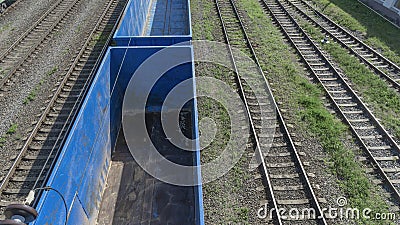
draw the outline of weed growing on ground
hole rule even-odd
[[[23,104],[27,104],[35,99],[35,98],[37,94],[38,88],[36,87],[35,86],[34,90],[31,91],[28,95],[23,101]]]
[[[95,35],[94,35],[91,41],[90,40],[89,46],[95,46],[97,44],[104,45],[108,38],[109,37],[105,34],[103,33],[99,33]]]
[[[224,224],[248,224],[249,216],[249,211],[242,203],[238,202],[238,196],[242,196],[245,184],[242,181],[249,179],[247,172],[247,166],[244,162],[247,157],[242,157],[240,161],[224,176],[217,180],[203,185],[204,196],[205,218],[209,223]],[[231,122],[228,113],[223,106],[214,100],[206,97],[202,97],[198,99],[199,118],[200,122],[204,118],[212,118],[217,126],[217,132],[212,143],[208,146],[202,146],[201,159],[202,164],[209,162],[220,156],[221,152],[225,149],[230,137]],[[219,40],[223,40],[222,32],[216,12],[212,1],[196,0],[198,1],[191,1],[191,5],[193,26],[193,39],[204,39],[212,41]],[[208,63],[196,63],[196,76],[209,76],[224,81],[232,86],[233,84],[231,77],[235,75],[229,69],[216,65]],[[233,85],[232,89],[237,89]],[[215,90],[217,94],[219,90]]]
[[[6,25],[0,28],[0,33],[6,30],[10,29],[11,24],[9,23],[6,24]]]
[[[54,66],[51,70],[47,72],[47,76],[50,76],[54,74],[58,71],[58,66]]]
[[[11,124],[11,125],[7,131],[6,133],[9,134],[14,134],[16,131],[18,127],[18,125],[16,124]]]
[[[4,137],[0,137],[0,147],[3,147],[6,141],[6,138]]]
[[[18,128],[18,124],[12,123],[9,128],[6,132],[1,138],[0,136],[0,148],[4,147],[5,144],[10,137],[14,137],[16,141],[21,139],[21,135],[18,133],[17,132]]]

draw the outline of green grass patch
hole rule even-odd
[[[51,70],[46,73],[47,76],[51,76],[57,72],[58,70],[58,66],[54,66]]]
[[[69,53],[71,51],[69,50],[71,49],[67,48],[63,50],[63,54],[65,55]]]
[[[16,124],[12,124],[9,128],[6,133],[9,134],[13,134],[17,131],[18,125]]]
[[[332,56],[334,61],[338,63],[340,67],[355,86],[352,87],[360,92],[364,98],[363,101],[372,106],[375,115],[382,119],[384,125],[394,130],[395,136],[400,139],[400,95],[393,89],[389,88],[386,82],[376,75],[364,65],[360,64],[360,61],[355,57],[349,54],[347,50],[343,48],[338,44],[334,42],[330,42],[329,44],[323,44],[322,48],[328,52]],[[305,31],[310,34],[313,39],[318,40],[323,39],[323,34],[314,27],[305,21],[301,21],[301,26],[304,27]]]
[[[360,3],[356,0],[313,0],[322,12],[341,25],[351,30],[360,32],[364,34],[366,43],[377,49],[380,49],[384,55],[394,62],[400,65],[400,43],[399,39],[400,35],[400,30]]]
[[[341,8],[336,6],[334,1],[328,0],[311,0],[314,1],[324,14],[328,15],[330,18],[339,24],[346,27],[351,30],[366,33],[367,31],[366,27],[365,27],[356,19],[352,17],[352,15]],[[345,0],[348,1],[347,5],[352,7],[353,9],[354,5],[352,0]]]
[[[330,166],[330,172],[335,174],[338,179],[338,183],[346,195],[352,207],[356,207],[360,209],[369,208],[376,212],[388,212],[388,207],[382,198],[376,194],[377,191],[374,185],[368,179],[361,165],[355,159],[355,154],[352,150],[345,147],[342,142],[348,132],[347,127],[339,120],[329,113],[329,111],[325,108],[321,99],[324,95],[322,87],[318,85],[311,84],[303,75],[302,69],[297,63],[298,57],[290,53],[290,49],[288,45],[284,44],[280,31],[273,25],[263,12],[257,0],[238,0],[239,7],[246,11],[249,17],[250,21],[248,32],[254,43],[257,43],[258,48],[256,50],[264,70],[268,71],[268,80],[279,83],[279,89],[276,90],[277,94],[277,101],[282,100],[287,104],[289,108],[297,110],[294,117],[296,123],[307,132],[319,139],[328,157],[326,160]],[[389,221],[376,221],[363,219],[360,223],[371,224],[387,224]]]
[[[343,135],[347,131],[345,126],[326,110],[321,103],[320,97],[320,93],[316,94],[319,91],[315,91],[313,95],[307,94],[306,89],[312,89],[316,90],[315,86],[311,86],[307,83],[298,98],[298,103],[304,109],[297,113],[301,121],[303,121],[305,127],[318,137],[322,145],[331,157],[329,161],[330,168],[338,178],[342,189],[347,195],[348,199],[352,206],[360,209],[371,208],[373,214],[377,212],[388,212],[388,207],[380,197],[375,194],[374,187],[368,180],[362,167],[354,160],[355,156],[354,152],[344,147],[341,141],[344,138]],[[361,222],[367,224],[386,224],[390,221],[380,221],[378,222],[361,218]]]
[[[203,185],[205,218],[207,224],[248,224],[250,219],[248,206],[237,199],[243,198],[245,185],[244,181],[250,179],[247,170],[248,165],[243,162],[248,158],[242,157],[239,161],[227,174],[216,180]],[[199,121],[209,117],[215,122],[217,131],[210,145],[201,150],[201,163],[203,164],[215,160],[227,146],[231,135],[231,121],[228,113],[222,105],[213,99],[205,97],[198,98]],[[223,41],[222,30],[212,1],[198,0],[191,2],[192,21],[193,29],[193,40]],[[231,77],[235,75],[228,69],[222,66],[209,63],[196,63],[196,76],[214,77],[227,83],[235,89],[234,83]],[[221,90],[216,89],[212,89],[217,96]]]
[[[0,28],[0,33],[9,29],[10,29],[11,24],[9,23],[8,22],[5,26],[1,27]]]
[[[196,40],[223,41],[222,32],[220,26],[220,22],[217,18],[217,14],[213,2],[209,1],[202,0],[198,0],[191,3],[191,8],[192,14],[192,27],[193,31],[193,39]]]
[[[36,96],[39,89],[36,87],[35,86],[34,90],[31,91],[28,95],[23,101],[23,104],[27,104],[35,99]]]
[[[98,44],[100,45],[104,45],[106,42],[108,38],[108,35],[105,33],[97,33],[99,34],[95,34],[91,40],[89,44],[89,46],[93,46]]]
[[[233,222],[248,221],[249,217],[249,209],[244,207],[239,207],[241,208],[236,208],[235,210],[238,216],[238,218],[241,220],[235,221]]]
[[[21,135],[18,133],[17,132],[18,128],[18,124],[12,123],[6,132],[6,134],[4,136],[0,137],[0,149],[2,146],[3,148],[5,144],[10,137],[14,137],[15,140],[19,140],[21,139]]]
[[[0,147],[3,147],[6,141],[6,138],[4,137],[0,137]]]
[[[237,196],[243,194],[243,181],[249,179],[244,161],[247,157],[242,157],[239,161],[227,174],[215,181],[203,185],[203,190],[206,197],[205,210],[206,218],[213,218],[208,220],[217,224],[247,224],[249,218],[245,211],[245,207],[238,207],[242,205],[237,200]],[[210,145],[206,147],[202,145],[201,158],[201,163],[205,164],[214,160],[219,157],[222,151],[227,147],[231,134],[231,121],[228,113],[224,107],[218,102],[213,99],[206,97],[198,97],[199,121],[208,118],[212,119],[216,125],[217,132]],[[228,83],[229,76],[234,76],[229,70],[221,66],[204,63],[198,63],[196,66],[196,75],[201,76],[214,77]],[[220,90],[214,89],[217,95]],[[200,136],[202,131],[201,129]]]
[[[80,33],[82,26],[83,25],[79,24],[76,29],[77,33]]]

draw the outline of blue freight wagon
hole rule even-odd
[[[49,190],[42,193],[35,207],[38,212],[38,217],[32,224],[38,225],[47,224],[66,224],[74,225],[93,224],[165,224],[204,224],[202,198],[199,143],[196,139],[198,135],[197,110],[194,74],[193,50],[190,44],[191,34],[189,2],[180,0],[130,0],[119,23],[113,38],[117,46],[108,49],[94,77],[93,81],[71,129],[65,141],[60,154],[46,184],[58,192]],[[155,160],[151,155],[147,155],[149,164],[153,165],[153,171],[159,171],[162,176],[156,178],[143,166],[135,155],[137,151],[147,152],[146,142],[140,140],[141,134],[135,135],[135,129],[129,130],[129,122],[126,129],[122,129],[124,104],[130,99],[147,99],[143,112],[149,141],[157,150],[155,154],[161,155],[168,161],[194,168],[185,175],[186,180],[193,181],[193,185],[177,185],[166,181],[162,178],[178,176],[172,172],[169,177],[163,174],[162,162]],[[163,131],[163,113],[179,112],[179,125],[185,136],[196,141],[190,143],[188,151],[175,146]],[[147,73],[135,73],[146,60],[163,51],[165,59],[151,66],[156,70],[164,67],[168,67],[156,82],[150,79]],[[168,59],[179,59],[184,62],[169,68]],[[177,92],[179,97],[174,98],[165,104],[170,92]],[[140,88],[154,82],[148,95]],[[131,79],[140,84],[131,89],[129,85]],[[170,46],[184,41],[184,45]],[[187,99],[184,105],[179,102]],[[134,111],[136,105],[131,105]]]
[[[188,0],[155,0],[151,1],[147,0],[129,0],[127,9],[124,12],[123,17],[119,23],[113,38],[117,46],[166,46],[188,41],[192,40],[192,34],[190,14],[190,4]]]

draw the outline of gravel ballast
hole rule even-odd
[[[46,101],[52,96],[53,90],[59,80],[63,78],[70,65],[71,60],[76,57],[76,52],[79,51],[100,16],[107,1],[88,0],[80,2],[78,7],[62,26],[55,32],[52,35],[35,57],[31,58],[23,65],[24,72],[15,77],[16,81],[4,92],[0,98],[0,136],[5,142],[0,149],[0,162],[3,166],[2,174],[7,171],[13,161],[9,158],[19,152],[18,148],[30,134],[33,122],[37,121],[42,112],[42,109],[47,105]],[[25,14],[26,7],[17,7],[12,13],[18,15]],[[7,134],[8,129],[12,124],[16,124],[18,128],[14,134]],[[36,93],[34,99],[30,101],[26,101],[28,94]],[[11,13],[4,17],[11,17]],[[56,73],[50,73],[55,69]]]

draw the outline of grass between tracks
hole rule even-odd
[[[0,137],[0,148],[3,147],[6,141],[6,138],[4,137]]]
[[[16,131],[18,127],[18,125],[16,124],[11,124],[10,128],[8,129],[6,133],[9,134],[14,134]]]
[[[249,214],[249,208],[239,202],[242,197],[244,186],[243,181],[249,179],[247,171],[243,168],[247,168],[245,164],[245,159],[243,156],[239,161],[229,172],[219,179],[203,185],[206,224],[248,224]],[[216,123],[217,132],[211,144],[208,147],[202,146],[201,157],[201,162],[203,165],[214,160],[221,155],[221,152],[225,150],[230,139],[231,120],[228,113],[225,108],[213,99],[206,97],[200,97],[198,100],[199,118],[199,122],[206,118],[212,119]],[[203,63],[196,64],[196,72],[197,76],[203,76],[214,77],[229,84],[229,76],[234,76],[229,70],[221,66]],[[207,132],[206,128],[201,128],[199,133]],[[214,89],[218,93],[218,89]]]
[[[257,0],[237,0],[239,7],[246,12],[250,21],[248,31],[253,43],[257,43],[257,47],[256,51],[258,55],[263,68],[269,72],[267,76],[269,80],[279,83],[276,89],[278,100],[283,102],[291,108],[296,110],[295,122],[309,131],[320,140],[322,145],[329,156],[327,160],[333,173],[337,176],[339,184],[347,195],[350,205],[359,209],[369,208],[376,212],[387,212],[387,206],[380,196],[376,195],[376,188],[368,179],[360,164],[355,159],[355,154],[352,150],[345,147],[342,142],[344,136],[348,131],[346,127],[325,108],[321,99],[324,94],[321,87],[310,83],[302,74],[301,69],[296,64],[296,58],[290,53],[289,46],[282,41],[282,37],[279,30],[272,24],[270,19],[264,14]],[[387,224],[389,221],[375,221],[363,219],[360,222],[367,224]]]
[[[2,33],[2,32],[7,30],[10,29],[11,24],[9,23],[8,23],[2,27],[0,27],[0,33]]]
[[[18,124],[12,123],[9,128],[4,135],[0,137],[0,148],[4,147],[5,143],[14,135],[16,135],[13,137],[17,140],[20,139],[20,135],[17,133],[18,129]]]
[[[108,38],[108,35],[106,33],[102,32],[103,33],[99,33],[93,36],[93,37],[89,43],[89,46],[94,47],[92,46],[99,45],[104,45],[106,42]]]
[[[250,216],[251,212],[250,208],[243,204],[245,183],[243,181],[247,180],[249,175],[243,168],[248,168],[244,164],[244,158],[242,158],[229,172],[219,179],[203,185],[205,220],[206,224],[249,224]],[[225,149],[230,137],[230,120],[228,112],[216,101],[207,97],[199,97],[198,101],[199,121],[208,118],[212,119],[215,123],[217,131],[212,143],[201,151],[201,163],[204,164],[213,160],[220,155],[223,150]],[[200,40],[219,41],[223,40],[222,32],[220,25],[214,6],[213,1],[205,0],[192,0],[191,5],[193,33],[193,40]],[[196,63],[196,76],[202,76],[213,77],[231,85],[234,82],[229,78],[234,74],[228,69],[221,66],[208,63]]]
[[[357,58],[349,54],[347,50],[343,48],[338,44],[334,42],[329,42],[331,43],[322,45],[322,48],[328,52],[332,56],[334,61],[338,63],[340,67],[355,86],[353,88],[361,93],[363,97],[363,101],[370,105],[374,111],[374,115],[375,115],[382,119],[383,124],[387,127],[393,130],[396,137],[400,139],[400,95],[395,90],[388,87],[387,83],[368,69],[365,65],[361,64]],[[302,20],[301,25],[312,38],[317,41],[323,39],[323,34],[310,24]]]
[[[25,105],[32,101],[36,98],[37,92],[41,89],[39,89],[41,85],[39,85],[35,87],[34,90],[31,91],[28,95],[23,101],[23,105],[24,103]]]
[[[364,35],[366,43],[378,49],[382,50],[383,55],[384,55],[397,64],[400,65],[400,43],[399,39],[400,35],[400,30],[360,3],[356,0],[312,0],[322,12],[341,25],[351,30],[360,32]]]

